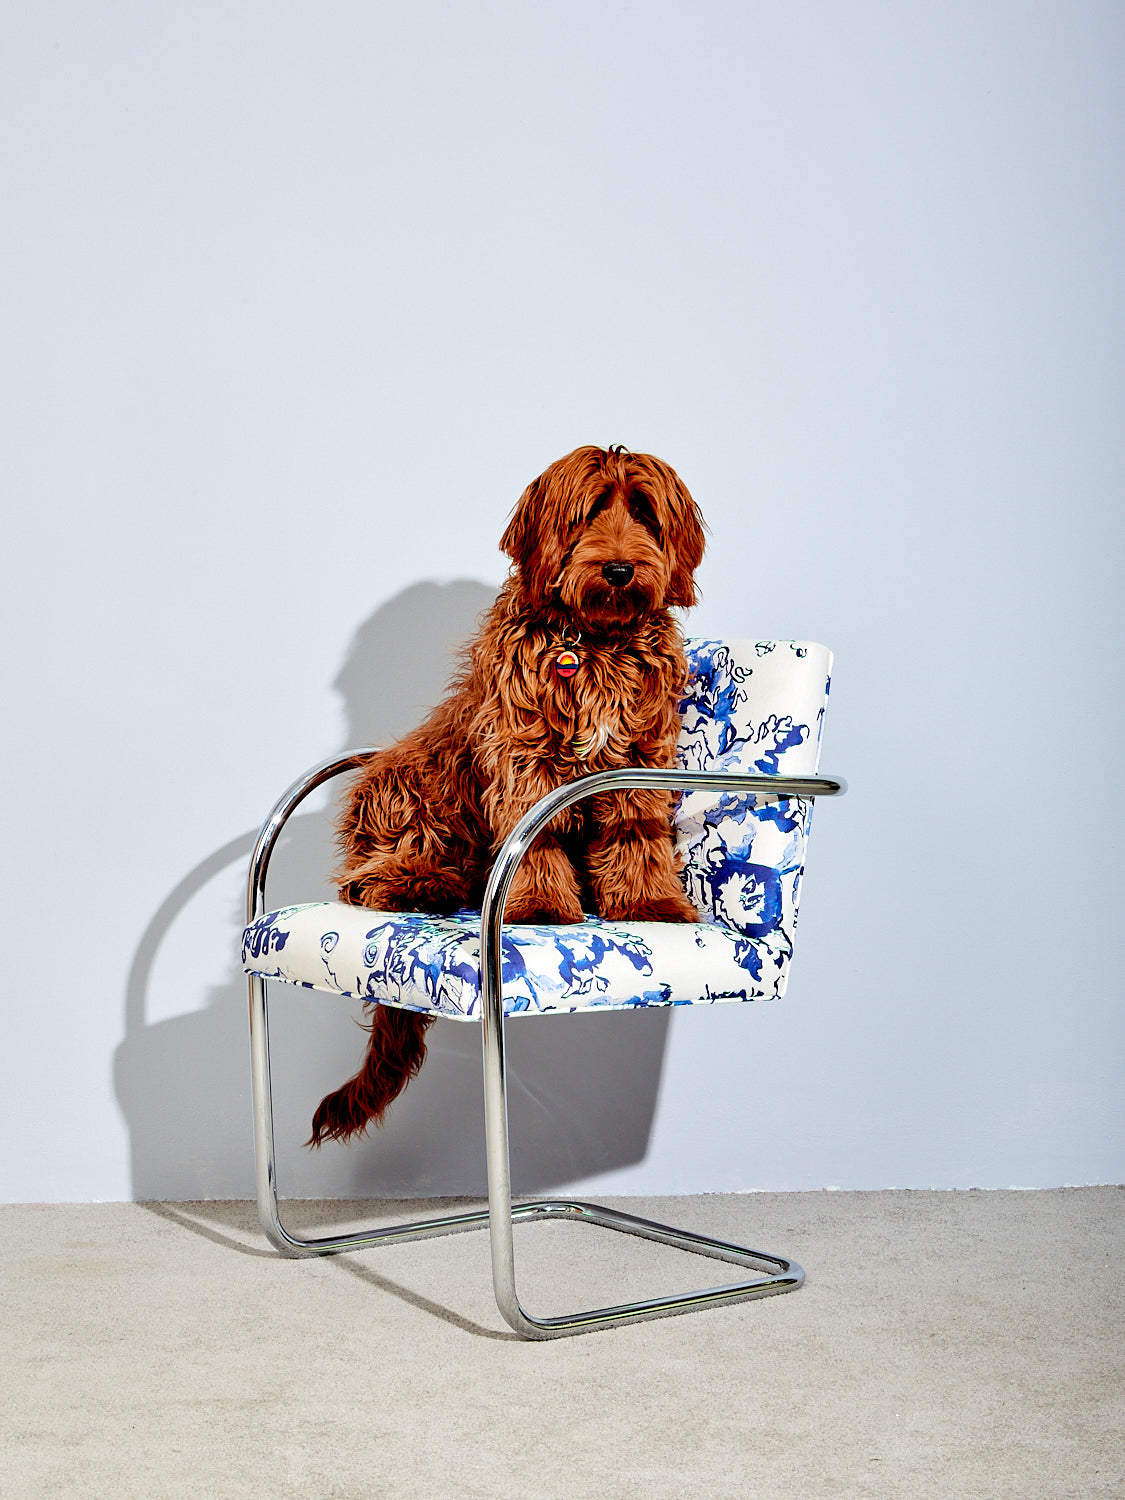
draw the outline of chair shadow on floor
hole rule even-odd
[[[217,879],[234,886],[250,855],[256,828],[229,840],[184,876],[156,909],[137,945],[125,991],[126,1032],[115,1056],[115,1087],[130,1134],[133,1197],[141,1201],[252,1197],[254,1190],[245,979],[233,953],[242,924],[241,896],[230,899],[230,967],[199,1010],[150,1021],[156,960],[191,902]],[[271,1040],[281,1196],[285,1198],[389,1198],[486,1193],[479,1027],[440,1020],[431,1030],[428,1063],[381,1127],[359,1144],[302,1150],[316,1102],[357,1069],[364,1047],[358,1003],[283,986],[271,987]],[[648,1150],[671,1013],[663,1008],[601,1014],[523,1017],[508,1026],[508,1081],[511,1117],[513,1182],[518,1193],[540,1193],[639,1162]],[[495,591],[477,581],[418,582],[382,606],[359,628],[334,686],[342,695],[347,719],[345,748],[385,742],[407,731],[444,692],[452,648],[469,638]],[[273,906],[335,897],[327,875],[333,863],[330,808],[293,817],[273,862],[267,899]]]
[[[262,1243],[255,1205],[241,1201],[168,1203],[152,1200],[141,1205],[161,1221],[240,1255],[275,1260],[278,1252]],[[494,1341],[520,1343],[519,1335],[509,1330],[487,1327],[376,1269],[379,1258],[375,1251],[375,1266],[348,1253],[330,1257],[335,1268],[383,1294],[395,1297],[415,1309],[474,1336]],[[305,1200],[290,1207],[291,1227],[304,1234],[323,1228],[327,1220],[339,1228],[367,1225],[383,1219],[420,1219],[433,1210],[426,1200],[396,1202],[393,1207],[377,1202],[334,1204]],[[448,1211],[483,1207],[479,1201],[446,1199],[442,1207]]]

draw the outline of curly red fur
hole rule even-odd
[[[500,544],[515,564],[446,698],[415,732],[370,758],[353,785],[339,825],[341,900],[376,909],[448,912],[480,904],[490,861],[520,818],[545,793],[590,771],[628,766],[671,767],[679,728],[677,708],[687,676],[682,637],[668,607],[695,603],[694,574],[704,550],[703,522],[687,489],[668,465],[649,455],[582,446],[552,465],[523,492]],[[605,919],[696,921],[678,878],[672,844],[670,793],[638,791],[602,795],[559,814],[523,858],[508,896],[508,922],[578,923],[590,905]],[[376,1121],[423,1063],[428,1016],[377,1005],[364,1064],[356,1077],[323,1100],[314,1118],[310,1144],[349,1137]],[[558,652],[578,637],[579,671],[569,679],[557,675]]]

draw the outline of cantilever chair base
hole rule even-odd
[[[251,977],[251,1027],[255,1118],[259,1148],[259,1214],[264,1233],[282,1254],[297,1257],[337,1253],[378,1245],[431,1238],[487,1227],[493,1230],[494,1274],[498,1306],[509,1325],[525,1339],[547,1339],[796,1290],[803,1283],[804,1273],[795,1262],[577,1199],[545,1199],[508,1204],[505,1219],[498,1225],[492,1222],[496,1207],[326,1237],[300,1237],[289,1232],[281,1222],[273,1166],[273,1137],[269,1074],[267,1001],[263,979]],[[764,1273],[747,1280],[556,1317],[538,1318],[525,1311],[516,1296],[511,1240],[512,1223],[543,1219],[558,1219],[601,1226]],[[496,1250],[507,1244],[509,1249],[496,1276]]]
[[[298,1257],[337,1253],[378,1245],[437,1237],[487,1227],[491,1230],[495,1292],[500,1311],[514,1331],[528,1339],[547,1339],[795,1290],[801,1286],[805,1274],[795,1262],[689,1231],[674,1228],[604,1206],[573,1199],[545,1199],[519,1203],[497,1201],[490,1181],[490,1208],[346,1234],[305,1238],[289,1232],[281,1222],[276,1187],[268,1041],[268,1017],[265,980],[250,976],[251,1053],[258,1174],[258,1211],[265,1235],[283,1255]],[[765,1273],[748,1280],[555,1317],[537,1318],[522,1308],[515,1289],[512,1223],[535,1219],[558,1219],[601,1226]],[[507,1156],[506,1121],[504,1151]]]

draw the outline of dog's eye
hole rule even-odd
[[[607,489],[595,499],[586,515],[584,524],[590,524],[606,507],[612,498],[613,493],[612,489]]]
[[[628,504],[630,512],[634,519],[642,525],[659,541],[661,532],[654,505],[649,497],[642,492],[634,490],[630,495]]]

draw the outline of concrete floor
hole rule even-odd
[[[5,1327],[0,1385],[0,1494],[30,1500],[43,1496],[307,1500],[586,1500],[699,1497],[715,1500],[883,1500],[1038,1500],[1125,1496],[1125,1189],[1109,1187],[1037,1192],[810,1193],[617,1201],[630,1210],[796,1258],[809,1278],[798,1293],[545,1344],[516,1341],[491,1303],[486,1235],[474,1234],[319,1260],[282,1260],[267,1248],[246,1203],[29,1206],[0,1208],[0,1281]],[[521,1225],[516,1242],[525,1304],[534,1312],[560,1311],[721,1280],[714,1263],[583,1225]],[[290,1205],[294,1225],[430,1212],[435,1206],[333,1203]]]

